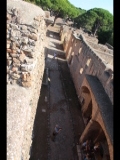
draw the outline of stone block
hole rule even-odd
[[[12,50],[11,49],[7,49],[8,54],[9,53],[12,53]]]
[[[30,50],[23,50],[26,56],[31,57],[29,58],[33,58],[35,53],[36,52],[34,52]]]
[[[11,20],[11,15],[7,13],[7,20]]]
[[[11,44],[11,49],[14,50],[16,49],[16,44],[17,43],[13,42]]]
[[[7,65],[10,66],[12,62],[12,60],[7,59]]]
[[[28,37],[22,37],[21,40],[22,43],[27,44],[28,42]]]
[[[21,25],[21,29],[23,30],[27,30],[27,26],[25,25]]]
[[[13,37],[10,37],[10,40],[14,42],[17,42],[15,41],[19,38],[15,37],[17,38]]]
[[[29,44],[33,46],[35,46],[35,41],[30,39],[29,40]]]
[[[32,80],[32,76],[29,72],[26,76],[26,81],[29,82]]]
[[[20,75],[15,73],[12,73],[11,76],[11,78],[16,80],[20,78]]]
[[[25,82],[26,82],[27,77],[26,79],[26,73],[22,72],[22,81]]]
[[[18,69],[18,67],[12,67],[12,71],[16,73],[17,73]]]
[[[10,53],[10,56],[13,58],[17,58],[18,56],[18,54],[14,53]]]
[[[18,30],[19,29],[17,25],[12,23],[10,25],[13,30]]]
[[[24,62],[26,56],[25,56],[24,52],[22,52],[19,57],[20,62]]]
[[[33,34],[29,34],[29,38],[35,40],[36,42],[38,38],[36,34],[32,33]]]
[[[11,48],[10,47],[10,44],[8,42],[7,44],[7,49]]]
[[[32,33],[37,33],[37,30],[33,28],[29,27],[28,26],[28,30]]]
[[[21,66],[21,70],[24,71],[28,71],[28,72],[33,70],[34,67],[32,63],[32,65],[22,64]]]
[[[9,67],[7,65],[7,73],[9,73]]]
[[[22,82],[22,86],[25,87],[31,87],[32,83],[31,81],[29,82]]]
[[[13,58],[13,62],[17,64],[20,64],[20,62],[17,58]]]
[[[38,21],[38,23],[41,19],[40,16],[36,16],[35,18],[34,16],[34,20]]]

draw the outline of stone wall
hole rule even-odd
[[[45,15],[42,9],[32,4],[22,1],[18,1],[8,0],[7,7],[7,47],[6,51],[7,57],[7,159],[10,160],[14,159],[15,160],[22,160],[20,159],[28,160],[30,156],[30,149],[32,141],[33,131],[33,125],[34,121],[39,97],[41,88],[45,64],[44,47],[44,43],[46,31],[46,27],[44,19]]]
[[[109,155],[111,160],[113,160],[113,114],[112,116],[113,110],[113,56],[113,50],[108,49],[107,46],[105,46],[100,44],[94,43],[94,39],[89,38],[83,34],[79,34],[79,32],[77,31],[69,32],[69,28],[65,27],[62,27],[60,31],[60,35],[63,40],[64,52],[65,50],[66,57],[71,74],[76,90],[79,99],[81,104],[81,109],[83,117],[83,119],[88,118],[91,116],[91,119],[86,126],[80,138],[80,143],[83,143],[86,139],[90,138],[96,141],[99,135],[94,135],[95,130],[96,128],[95,124],[98,123],[98,128],[102,128],[104,135],[104,141],[106,137],[106,139],[109,151]],[[67,37],[67,41],[65,41],[66,36]],[[97,132],[100,133],[102,136],[101,132]]]
[[[94,49],[87,41],[86,36],[85,38],[82,34],[78,37],[73,31],[70,35],[69,31],[67,36],[66,33],[63,27],[63,31],[61,31],[61,36],[64,37],[64,35],[69,37],[68,42],[68,43],[63,45],[66,52],[66,59],[67,59],[71,74],[73,78],[74,84],[75,85],[78,96],[80,95],[80,90],[85,74],[88,74],[93,75],[98,77],[110,99],[113,105],[113,57],[112,53],[106,53],[105,51],[105,53],[100,50]],[[108,51],[114,52],[113,51],[101,45],[96,44],[96,45],[101,47],[102,48],[106,48],[107,52]]]

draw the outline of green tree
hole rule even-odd
[[[106,30],[100,29],[98,32],[98,43],[105,44],[107,42],[112,45],[113,45],[112,39],[109,39],[112,37],[113,31],[111,30]]]
[[[114,46],[113,41],[113,31],[112,33],[108,41],[107,41],[110,45]]]
[[[108,11],[104,9],[98,8],[93,8],[95,9],[91,9],[81,15],[79,15],[76,19],[75,17],[75,21],[77,24],[78,29],[80,27],[82,27],[92,31],[94,35],[96,35],[98,30],[101,28],[107,26],[105,27],[110,29],[110,26],[112,29],[113,23],[113,15]]]

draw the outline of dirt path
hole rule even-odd
[[[57,26],[55,27],[49,27],[47,33],[46,53],[47,55],[46,62],[46,66],[49,70],[48,82],[49,80],[48,86],[42,86],[40,98],[38,104],[34,126],[34,134],[30,160],[78,160],[77,154],[76,145],[79,141],[79,138],[82,132],[83,132],[84,126],[81,114],[80,107],[75,90],[74,85],[72,81],[63,50],[61,42],[59,38],[59,27]],[[59,135],[56,138],[55,142],[52,141],[51,138],[52,133],[56,124],[59,124],[63,128]],[[52,59],[55,51],[57,55],[57,59]],[[48,103],[44,101],[46,95],[48,99]]]

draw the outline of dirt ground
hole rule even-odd
[[[78,100],[75,89],[69,70],[67,63],[65,59],[65,55],[59,35],[59,29],[60,29],[58,25],[53,27],[49,25],[46,35],[46,44],[45,53],[47,57],[46,60],[46,67],[49,71],[48,78],[48,85],[42,85],[37,109],[36,114],[34,125],[33,137],[33,141],[31,151],[31,155],[30,160],[78,160],[76,145],[79,143],[79,139],[85,127],[83,121],[81,113],[81,107]],[[55,142],[53,142],[51,136],[53,131],[56,124],[60,125],[62,128],[61,132],[57,136]],[[57,55],[55,59],[52,58],[55,52]],[[46,101],[44,100],[46,96]],[[45,72],[46,74],[46,69]]]

